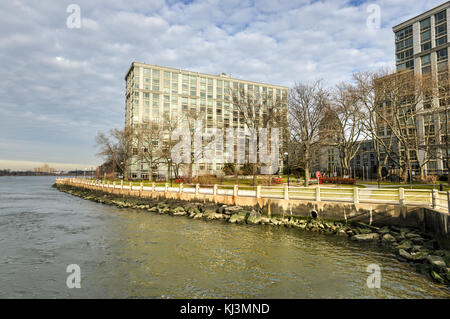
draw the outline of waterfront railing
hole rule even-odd
[[[181,184],[171,185],[168,183],[163,184],[135,182],[124,183],[123,181],[117,182],[94,180],[90,180],[82,178],[67,178],[63,179],[56,179],[56,183],[93,186],[99,189],[116,189],[145,192],[159,192],[199,194],[264,198],[273,198],[289,200],[302,200],[322,202],[364,203],[385,204],[392,204],[429,207],[437,210],[444,211],[448,213],[450,197],[449,191],[445,192],[432,189],[411,189],[401,188],[395,189],[355,188],[325,187],[320,186],[312,187],[288,187],[287,185],[277,186],[254,186],[220,185]]]

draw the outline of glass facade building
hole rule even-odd
[[[281,101],[287,111],[288,97],[288,87],[273,85],[233,78],[225,74],[214,75],[148,64],[133,62],[126,75],[125,124],[129,126],[146,123],[155,122],[162,124],[169,121],[179,121],[181,126],[188,119],[185,115],[192,111],[196,112],[203,128],[217,128],[221,129],[232,128],[245,128],[245,124],[237,106],[233,105],[232,96],[243,89],[257,96],[269,97],[275,101]],[[209,174],[218,174],[222,172],[223,162],[213,164],[194,164],[193,169],[194,175]],[[147,163],[135,159],[131,165],[131,178],[146,179],[148,170]],[[162,164],[155,168],[155,174],[161,177],[167,173],[167,168]],[[162,141],[155,141],[156,144]]]

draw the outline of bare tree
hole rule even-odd
[[[432,81],[428,78],[414,75],[412,71],[407,72],[397,72],[377,79],[376,84],[376,93],[380,101],[376,109],[376,113],[379,127],[385,126],[389,132],[389,134],[393,134],[398,147],[397,156],[397,160],[398,164],[401,169],[401,178],[404,183],[408,180],[408,175],[412,170],[412,163],[417,162],[421,173],[421,177],[423,177],[425,165],[433,158],[432,153],[435,145],[434,138],[434,134],[423,134],[422,129],[424,116],[428,113],[427,109],[431,107],[431,103],[434,92]]]
[[[280,128],[281,133],[283,136],[283,128],[286,127],[287,119],[287,110],[286,97],[284,99],[281,93],[280,96],[275,95],[269,91],[262,91],[262,93],[253,89],[242,89],[230,91],[233,104],[237,109],[239,113],[239,121],[248,129],[256,134],[255,138],[256,140],[256,153],[254,155],[256,159],[256,163],[251,163],[253,179],[252,184],[256,185],[257,181],[258,168],[262,167],[260,156],[259,132],[261,128]],[[268,138],[271,139],[271,131],[268,130]],[[270,142],[268,146],[270,147]]]
[[[159,149],[161,147],[160,143],[163,133],[163,128],[161,124],[155,121],[151,121],[135,125],[133,128],[134,137],[137,141],[138,155],[141,163],[145,162],[148,167],[148,177],[149,181],[153,181],[153,167],[158,164],[160,159],[158,155],[160,154]]]
[[[190,161],[187,165],[188,173],[188,177],[190,181],[193,177],[193,164],[198,163],[200,159],[204,158],[203,147],[206,142],[203,138],[203,133],[202,122],[203,114],[192,108],[183,114],[182,120],[187,128],[189,132],[190,136],[190,148],[189,153]],[[196,138],[201,138],[201,147],[197,149],[194,144]]]
[[[397,161],[395,154],[393,139],[393,134],[385,134],[384,130],[378,128],[383,127],[382,122],[377,115],[377,107],[384,102],[382,96],[376,94],[376,88],[375,86],[376,80],[386,75],[386,71],[383,70],[378,73],[368,72],[361,72],[353,74],[354,88],[352,91],[362,115],[362,124],[364,132],[364,136],[372,140],[375,155],[377,163],[377,178],[378,182],[382,182],[382,168],[387,166],[388,160],[390,157],[393,162]]]
[[[180,124],[180,118],[170,118],[169,116],[165,116],[160,128],[161,129],[160,134],[161,137],[158,143],[158,147],[157,149],[156,156],[159,160],[159,163],[164,162],[167,166],[167,180],[170,180],[170,175],[171,167],[174,168],[175,177],[179,177],[179,169],[181,164],[172,163],[172,150],[179,141],[172,139],[172,133]]]
[[[290,90],[289,109],[289,113],[290,141],[289,145],[290,161],[290,166],[294,168],[302,168],[304,171],[304,181],[306,187],[309,183],[310,171],[312,157],[316,151],[325,142],[326,138],[320,139],[320,128],[324,123],[324,117],[329,106],[329,92],[323,88],[321,81],[316,81],[310,84],[304,84],[298,83]]]
[[[336,86],[333,96],[333,104],[332,109],[338,119],[336,131],[336,147],[339,152],[339,157],[344,174],[348,175],[350,171],[350,162],[355,157],[359,150],[361,144],[360,141],[363,136],[363,126],[362,124],[363,114],[360,109],[358,104],[358,100],[354,93],[355,89],[353,85],[348,83],[341,83]]]
[[[437,107],[438,120],[435,126],[436,126],[436,158],[442,160],[443,168],[447,170],[447,180],[450,185],[450,113],[450,80],[448,72],[449,71],[439,72],[435,85],[438,104]]]
[[[124,179],[128,179],[128,169],[133,153],[133,134],[130,127],[126,126],[123,130],[115,129],[111,129],[108,134],[101,132],[98,133],[96,137],[96,145],[100,148],[100,152],[97,154],[104,158],[106,162],[110,160],[117,169],[122,173]]]

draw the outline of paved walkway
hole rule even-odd
[[[401,187],[405,188],[405,189],[410,187],[410,184],[380,184],[380,188],[386,188]],[[364,186],[367,188],[378,188],[378,184],[373,184],[357,183],[356,185]],[[430,184],[413,184],[414,187],[419,186],[430,186]],[[435,185],[438,190],[439,188],[439,184]]]

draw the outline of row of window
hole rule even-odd
[[[396,57],[397,70],[414,69],[413,48],[413,26],[411,25],[401,30],[397,31],[395,35]],[[447,20],[446,9],[434,15],[435,17],[435,45],[436,47],[447,43]],[[429,17],[420,22],[420,37],[421,51],[423,52],[432,48],[431,18]],[[425,72],[429,72],[430,68],[425,68]]]
[[[150,82],[159,90],[161,73],[162,73],[163,87],[168,89],[170,86],[170,81],[172,81],[172,90],[175,86],[178,92],[178,73],[165,71],[160,73],[160,70],[143,68],[144,78],[143,83],[147,88],[143,87],[143,89],[150,89]],[[225,80],[216,79],[216,90],[222,92],[227,92],[232,88],[237,91],[243,89],[246,87],[249,92],[259,92],[271,94],[275,93],[277,95],[284,94],[282,95],[287,96],[287,91],[268,87],[250,84],[244,85],[244,83],[232,82]],[[189,88],[190,90],[197,89],[197,80],[199,84],[200,91],[206,91],[207,87],[209,92],[213,90],[213,78],[207,78],[205,77],[182,74],[182,89],[187,92]],[[140,80],[139,76],[141,67],[135,67],[134,73],[130,73],[127,83],[127,88],[140,88],[139,84]]]
[[[438,64],[438,72],[448,72],[448,49],[446,48],[438,51],[436,51],[436,55]],[[421,61],[422,75],[431,73],[431,54],[428,54],[421,57]]]

